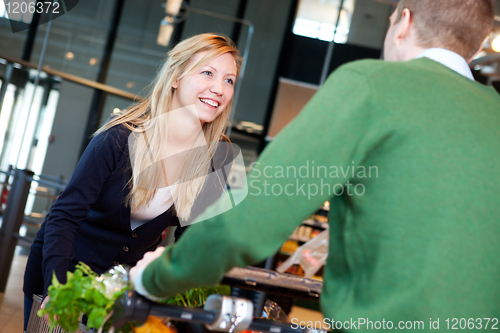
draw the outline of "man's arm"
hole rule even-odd
[[[326,167],[329,173],[332,167],[355,167],[364,159],[363,139],[370,125],[370,92],[369,85],[363,75],[350,70],[348,66],[337,71],[314,96],[297,118],[282,131],[263,153],[248,176],[249,194],[239,205],[223,214],[191,226],[176,245],[168,247],[159,258],[150,263],[143,271],[142,282],[151,295],[166,296],[198,286],[217,284],[226,272],[236,266],[242,267],[259,262],[275,253],[298,225],[325,201],[334,197],[332,190],[336,184],[344,185],[351,175],[340,174],[336,177],[317,175],[318,167]],[[135,276],[136,268],[130,272]],[[146,266],[147,262],[138,264]]]

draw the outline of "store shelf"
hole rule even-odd
[[[289,238],[289,240],[293,241],[302,242],[304,243],[309,241],[312,238],[308,237],[302,236],[291,235]]]
[[[302,221],[301,225],[295,229],[288,239],[283,245],[279,252],[279,260],[278,265],[293,256],[299,248],[316,237],[321,234],[325,234],[325,231],[329,229],[328,214],[324,211],[329,211],[329,203],[325,201],[325,204],[307,219]],[[292,268],[299,268],[296,265],[288,267],[287,272],[298,276],[304,275],[302,269],[298,270]],[[322,276],[323,268],[322,268],[317,272],[319,279]],[[292,252],[294,245],[298,248]]]
[[[274,271],[251,267],[243,268],[237,267],[226,273],[222,283],[232,285],[230,286],[246,289],[263,291],[272,295],[284,296],[285,297],[309,300],[317,302],[321,293],[323,281],[316,279],[311,279],[287,273],[279,273]]]
[[[312,219],[308,219],[304,221],[303,220],[302,224],[311,226],[319,228],[326,229],[329,227],[329,224],[324,222],[320,222]]]

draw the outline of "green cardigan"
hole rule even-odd
[[[326,200],[330,200],[330,248],[320,306],[325,318],[342,321],[346,330],[361,331],[372,327],[357,320],[369,320],[378,328],[377,321],[392,321],[394,330],[403,321],[403,326],[422,325],[427,330],[438,318],[440,330],[453,325],[453,318],[500,318],[500,98],[495,90],[463,77],[437,62],[424,58],[405,62],[389,62],[365,60],[346,65],[335,71],[293,122],[287,126],[265,150],[248,176],[248,195],[243,202],[228,212],[189,227],[183,238],[143,271],[143,284],[149,292],[160,296],[173,294],[195,286],[215,284],[232,266],[244,266],[261,261],[276,252],[297,226]],[[485,319],[480,322],[484,330]]]

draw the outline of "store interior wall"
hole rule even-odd
[[[166,52],[171,48],[155,45],[159,26],[150,22],[158,22],[163,16],[163,1],[154,0],[148,1],[129,0],[125,3],[106,82],[106,84],[144,96],[147,92],[147,88],[166,56]],[[262,122],[270,96],[270,87],[274,78],[284,31],[284,26],[290,0],[281,0],[271,3],[264,0],[253,0],[248,2],[244,18],[253,22],[255,27],[247,68],[236,113],[238,119],[251,121],[257,123]],[[93,16],[87,5],[80,4],[71,12],[54,21],[47,51],[45,63],[56,69],[86,78],[96,80],[98,64],[89,66],[90,59],[102,56],[107,26],[105,17],[111,15],[112,4],[101,5],[96,1],[95,6],[102,11]],[[89,105],[92,95],[89,89],[75,84],[64,82],[52,132],[54,140],[48,147],[46,161],[43,170],[44,174],[69,178],[79,157],[78,146],[82,139],[82,127],[89,112]],[[194,13],[190,13],[183,27],[181,39],[198,33],[210,31],[230,35],[234,28],[234,23]],[[204,9],[230,16],[235,16],[237,2],[232,6],[225,5],[226,1],[219,0],[203,1],[191,1],[193,7]],[[107,96],[100,123],[104,123],[116,108],[122,109],[130,106],[131,101]],[[39,27],[32,60],[39,61],[41,45],[46,29]],[[243,26],[239,38],[243,45],[246,40],[247,28]],[[74,59],[67,59],[67,52],[73,52]]]
[[[246,73],[242,83],[241,93],[237,108],[236,109],[235,118],[240,120],[263,124],[269,101],[269,100],[275,96],[271,96],[272,87],[279,62],[280,51],[283,44],[286,23],[288,18],[292,1],[290,0],[276,0],[272,1],[262,0],[249,0],[245,14],[245,19],[249,20],[254,23],[255,29],[251,44]],[[240,40],[245,40],[240,37]]]
[[[0,51],[3,55],[15,58],[20,58],[23,47],[26,39],[27,31],[22,31],[15,33],[12,32],[10,24],[7,19],[0,19]]]
[[[221,33],[231,37],[235,24],[234,22],[215,17],[194,12],[191,12],[184,23],[180,37],[181,40],[200,33],[210,32]],[[238,8],[239,1],[215,0],[189,0],[189,6],[211,12],[213,13],[225,15],[231,17],[236,17]]]
[[[353,14],[347,42],[350,45],[365,47],[378,50],[382,50],[385,36],[389,23],[389,18],[393,10],[393,6],[385,3],[378,2],[371,0],[356,0],[356,5]]]
[[[93,90],[68,81],[62,81],[60,85],[60,95],[52,128],[52,139],[47,148],[45,160],[43,165],[42,174],[57,177],[62,176],[66,181],[70,177],[80,157],[79,146],[84,133],[84,128],[81,124],[85,124],[89,111],[90,102],[93,94]]]
[[[328,42],[294,35],[285,29],[294,0],[247,0],[243,18],[253,22],[255,29],[251,44],[245,76],[241,83],[242,87],[235,118],[262,125],[270,104],[274,101],[273,88],[280,76],[297,81],[314,84],[319,83]],[[232,36],[236,25],[227,21],[195,13],[190,13],[168,47],[157,45],[156,40],[160,22],[164,15],[164,0],[125,0],[105,84],[143,96],[174,42],[200,32],[218,32]],[[92,80],[97,80],[115,0],[87,0],[80,3],[70,12],[54,20],[45,57],[44,64],[58,70]],[[79,148],[84,136],[83,131],[89,111],[92,89],[63,81],[52,133],[54,140],[49,144],[43,173],[68,179],[79,157]],[[393,5],[372,0],[357,0],[352,17],[351,29],[346,44],[335,44],[329,72],[348,61],[365,58],[380,58],[384,36]],[[26,37],[26,31],[12,33],[7,20],[0,18],[0,54],[20,59]],[[235,0],[190,0],[190,6],[229,16],[237,16],[239,1]],[[131,105],[132,101],[107,95],[100,118],[100,124],[104,123],[116,108],[122,109]],[[35,63],[39,61],[47,24],[41,24],[38,29],[30,62]],[[242,52],[246,46],[247,28],[242,25],[238,38],[238,46]],[[286,43],[287,53],[280,58],[280,52]],[[500,14],[500,1],[496,1],[497,10]],[[278,74],[278,68],[284,69]]]
[[[328,73],[332,72],[339,66],[345,63],[356,60],[370,58],[377,59],[381,58],[383,44],[390,16],[392,14],[393,6],[389,4],[377,2],[372,0],[356,0],[347,42],[344,44],[335,43],[332,58],[329,66]],[[329,42],[297,35],[290,36],[290,56],[286,59],[284,59],[287,63],[284,71],[281,76],[288,79],[311,84],[320,84],[321,74],[322,73]]]

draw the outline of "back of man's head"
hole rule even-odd
[[[403,9],[407,8],[411,12],[412,20],[418,36],[420,46],[424,48],[439,47],[447,49],[457,53],[468,60],[478,51],[485,39],[491,32],[493,26],[495,10],[494,9],[494,0],[400,0],[397,11],[397,23],[401,18]]]

